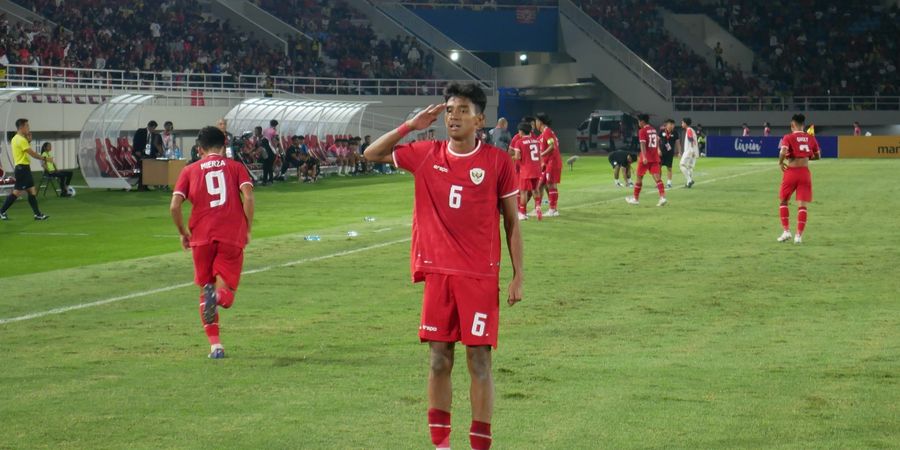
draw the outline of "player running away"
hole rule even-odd
[[[820,158],[820,152],[818,144],[814,137],[803,131],[805,116],[801,114],[796,114],[792,117],[791,124],[792,133],[786,135],[782,138],[779,159],[779,163],[783,171],[783,177],[780,192],[780,216],[783,229],[783,233],[776,241],[785,242],[791,239],[789,220],[789,209],[788,205],[791,195],[796,192],[796,199],[798,203],[798,217],[796,233],[793,241],[798,244],[802,242],[802,237],[808,218],[807,206],[812,200],[812,185],[811,176],[808,166],[809,160],[816,160]]]
[[[641,149],[638,158],[637,179],[634,189],[634,196],[625,198],[627,203],[635,205],[639,205],[639,198],[642,187],[642,181],[645,174],[649,171],[656,183],[659,194],[659,200],[656,206],[663,206],[667,204],[664,185],[661,179],[661,172],[660,168],[661,156],[659,137],[654,127],[649,124],[649,114],[639,114],[638,118],[640,129],[638,135]]]
[[[394,130],[380,137],[365,150],[365,158],[375,163],[391,163],[412,173],[415,179],[411,262],[413,282],[425,282],[419,338],[430,345],[429,401],[428,422],[433,444],[439,449],[450,448],[451,372],[453,367],[455,342],[461,341],[466,347],[466,358],[471,381],[470,392],[472,419],[469,436],[471,448],[481,450],[490,449],[494,390],[491,365],[491,350],[497,345],[499,316],[499,266],[501,259],[499,220],[502,215],[513,271],[513,278],[508,287],[507,304],[513,305],[522,299],[523,248],[517,217],[517,185],[512,161],[506,151],[476,140],[476,130],[483,127],[486,96],[476,84],[451,84],[444,91],[445,104],[429,106]],[[423,141],[397,145],[408,133],[428,128],[443,113],[450,141]]]
[[[539,221],[542,219],[540,180],[541,175],[540,140],[531,135],[532,125],[528,122],[523,122],[518,125],[518,137],[511,146],[513,153],[513,158],[519,164],[519,183],[520,195],[518,220],[527,220],[528,216],[526,214],[529,197],[534,197],[535,213]]]
[[[552,122],[548,115],[544,113],[538,113],[535,118],[535,124],[540,134],[543,175],[542,180],[548,194],[549,200],[549,208],[547,214],[550,218],[559,216],[558,207],[558,185],[561,181],[562,166],[563,164],[558,139],[554,131],[550,128]]]
[[[198,138],[202,159],[184,168],[179,177],[173,193],[170,210],[174,222],[180,234],[183,248],[192,250],[195,272],[195,282],[201,287],[200,304],[200,314],[211,348],[209,358],[216,359],[224,358],[225,353],[220,341],[218,306],[228,309],[233,304],[242,269],[243,250],[249,240],[254,210],[253,184],[244,165],[224,156],[225,134],[215,127],[205,127],[200,132]],[[193,204],[188,229],[183,225],[182,206],[185,199]]]

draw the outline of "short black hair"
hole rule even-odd
[[[522,122],[529,122],[529,123],[534,121],[534,117],[530,116],[526,116],[522,118]]]
[[[173,122],[171,121],[166,121],[164,124],[164,126],[173,126]]]
[[[224,147],[225,143],[225,134],[215,126],[206,126],[200,130],[197,139],[200,147],[205,150]]]
[[[301,140],[305,140],[305,136],[304,135],[295,136]]]
[[[539,113],[537,113],[535,118],[540,121],[544,124],[548,126],[552,126],[552,120],[549,116],[549,115],[543,112]]]
[[[643,121],[645,123],[649,123],[649,115],[645,113],[642,113],[637,115],[637,117],[639,121]]]
[[[799,113],[793,115],[791,120],[801,125],[805,124],[805,115]]]
[[[473,83],[462,84],[458,83],[450,83],[445,87],[444,94],[444,99],[446,103],[450,98],[454,97],[465,98],[475,104],[478,109],[477,113],[484,113],[487,103],[486,95],[482,89],[477,84]]]
[[[747,127],[748,126],[747,123],[743,123],[742,125],[743,127]]]
[[[674,124],[675,123],[674,119],[668,118],[665,121],[665,123],[670,123]]]
[[[517,129],[518,127],[518,131],[524,132],[526,134],[531,134],[532,130],[532,126],[530,122],[526,122],[522,121],[524,122],[519,123]]]
[[[297,139],[301,139],[301,136],[297,135],[293,135],[291,138],[292,140]]]
[[[21,127],[25,124],[29,122],[28,119],[24,118],[18,118],[15,123],[16,129],[20,128]]]
[[[692,121],[690,117],[686,117],[681,120],[687,125],[691,127]]]
[[[254,131],[255,131],[259,130],[258,131],[262,132],[262,127],[260,126],[256,126],[255,128],[254,126]]]
[[[148,122],[147,127],[150,128],[154,128],[158,127],[158,123],[154,120],[152,120]]]
[[[769,122],[765,122],[764,125],[766,127],[770,127],[770,123]]]
[[[271,127],[275,127],[280,123],[277,120],[273,119],[269,123]]]

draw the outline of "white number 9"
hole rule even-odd
[[[210,201],[210,207],[217,207],[222,205],[226,202],[227,194],[224,174],[222,170],[206,172],[205,178],[207,190],[210,196],[218,196],[219,198]]]

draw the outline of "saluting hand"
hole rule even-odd
[[[438,104],[436,105],[432,104],[422,110],[411,120],[407,121],[407,125],[414,130],[422,130],[427,128],[436,121],[440,114],[445,108],[445,104]]]

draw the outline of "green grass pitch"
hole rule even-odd
[[[775,243],[780,230],[776,194],[781,174],[773,160],[699,160],[696,187],[670,191],[668,207],[656,208],[657,193],[651,183],[636,208],[623,202],[630,190],[614,188],[606,158],[583,158],[563,177],[559,218],[525,222],[525,301],[514,307],[502,306],[500,346],[495,354],[496,404],[493,426],[496,449],[699,448],[900,448],[900,232],[900,185],[895,181],[900,161],[829,160],[812,163],[815,194],[804,245]],[[229,358],[211,362],[199,318],[190,255],[181,251],[168,215],[168,193],[132,193],[81,189],[75,199],[41,198],[49,222],[33,222],[26,202],[17,202],[0,229],[0,448],[188,448],[429,449],[426,418],[427,349],[416,340],[422,286],[409,283],[409,239],[412,199],[411,176],[386,177],[330,178],[316,185],[283,184],[257,190],[257,216],[245,263],[245,274],[233,308],[222,314],[222,336]],[[468,449],[469,406],[464,357],[456,360],[452,447]],[[321,242],[304,242],[306,234],[321,234]],[[509,263],[505,258],[502,284],[509,280]]]

